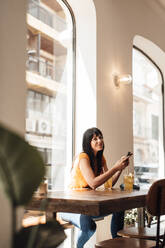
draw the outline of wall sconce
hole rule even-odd
[[[130,84],[132,82],[132,78],[131,75],[127,74],[123,74],[125,75],[114,75],[114,83],[116,87],[119,87],[121,83],[122,84]]]

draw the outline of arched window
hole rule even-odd
[[[73,17],[69,8],[68,4],[61,0],[28,0],[27,23],[27,69],[26,73],[27,91],[26,131],[26,137],[27,141],[41,152],[46,165],[46,176],[48,180],[48,189],[60,189],[64,187],[64,183],[65,173],[72,164],[73,142],[73,128],[74,112],[73,108],[74,94],[75,57],[75,47],[74,38],[75,27],[73,24]]]
[[[133,52],[133,114],[133,124],[134,146],[135,157],[134,155],[135,176],[141,185],[150,184],[160,176],[161,169],[163,165],[162,163],[163,153],[163,111],[163,92],[162,88],[163,84],[163,77],[160,70],[156,64],[142,51],[136,47],[134,47]],[[136,152],[141,150],[141,156]]]

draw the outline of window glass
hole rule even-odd
[[[163,122],[162,99],[162,81],[160,73],[155,65],[145,56],[141,52],[136,49],[133,49],[133,124],[134,146],[134,156],[135,176],[137,181],[143,186],[151,184],[155,180],[162,175],[163,167],[163,135]]]
[[[154,115],[152,115],[152,139],[158,140],[159,133],[158,133],[159,131],[158,127],[159,129],[159,122],[158,124],[159,119],[158,116]]]
[[[27,66],[26,75],[27,89],[26,130],[26,138],[29,143],[38,149],[42,156],[46,165],[46,176],[48,180],[48,189],[62,189],[64,186],[66,168],[70,167],[72,163],[72,124],[73,118],[72,114],[73,84],[73,26],[71,14],[63,1],[49,0],[28,0],[27,21]]]

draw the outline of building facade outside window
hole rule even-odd
[[[141,52],[137,49],[133,49],[133,125],[134,147],[134,159],[135,177],[138,182],[143,186],[148,185],[161,176],[162,167],[164,164],[163,141],[164,143],[163,134],[163,107],[162,78],[160,72],[152,61]]]
[[[48,180],[48,190],[58,189],[62,189],[64,186],[66,168],[70,167],[72,163],[73,118],[73,103],[74,61],[73,25],[71,13],[68,8],[62,0],[28,0],[27,21],[27,68],[26,75],[27,89],[26,130],[26,140],[33,146],[39,150],[46,164],[46,176]]]

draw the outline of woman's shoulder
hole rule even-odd
[[[74,167],[79,164],[80,160],[84,158],[88,159],[90,161],[88,154],[84,152],[82,152],[80,153],[74,157],[73,162],[73,166],[71,167]]]
[[[85,158],[89,160],[89,157],[87,153],[83,152],[82,152],[78,155],[79,159],[79,160],[83,158]]]

